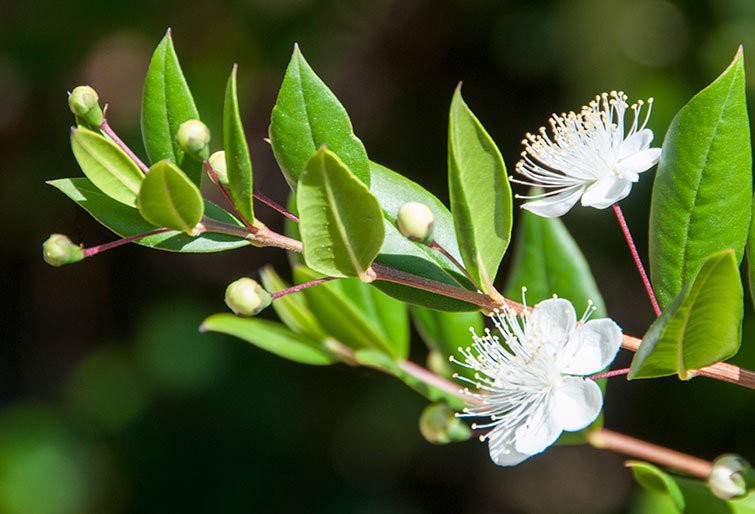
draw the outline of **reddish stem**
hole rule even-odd
[[[107,136],[131,158],[135,162],[142,172],[146,174],[149,169],[123,141],[118,136],[109,125],[106,118],[103,118],[100,128]]]
[[[88,248],[84,248],[83,251],[84,257],[89,257],[120,246],[151,236],[171,231],[169,230],[171,229],[164,228],[160,229],[110,242]]]
[[[613,209],[630,250],[636,266],[639,272],[656,316],[661,316],[661,310],[658,303],[651,284],[637,250],[630,231],[625,219],[622,211],[618,203],[613,204]]]
[[[623,368],[621,369],[613,370],[597,374],[592,375],[585,377],[592,380],[596,380],[604,378],[609,378],[617,376],[627,375],[630,371],[630,368]]]
[[[339,278],[337,277],[325,277],[323,278],[317,279],[297,285],[291,287],[280,291],[275,292],[271,294],[271,299],[275,300],[281,297],[300,291],[304,289],[324,283]]]
[[[256,199],[288,218],[297,223],[299,222],[299,218],[282,206],[262,193],[257,191],[256,190],[253,194]]]
[[[219,180],[216,170],[210,164],[209,160],[204,160],[203,165],[211,180],[218,188],[226,199],[236,215],[249,230],[253,233],[257,233],[258,228],[253,226],[251,222],[245,218],[237,208],[230,194]]]
[[[460,262],[449,252],[443,248],[437,241],[433,241],[427,244],[429,247],[437,251],[443,255],[469,280],[474,283],[473,279],[468,272]]]

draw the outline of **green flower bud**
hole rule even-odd
[[[412,240],[419,241],[426,241],[431,237],[434,223],[434,217],[430,209],[424,204],[417,202],[409,202],[402,205],[398,213],[397,224],[398,228],[402,235]]]
[[[208,159],[209,163],[216,173],[221,184],[227,186],[229,182],[228,180],[227,167],[224,151],[217,151],[212,154]]]
[[[453,371],[450,365],[449,360],[436,350],[431,350],[428,355],[427,360],[427,368],[437,375],[449,378],[453,376]]]
[[[60,234],[52,234],[43,244],[43,257],[46,262],[53,266],[60,266],[81,261],[84,257],[83,249],[79,246],[74,244],[67,236]]]
[[[92,127],[99,127],[103,120],[103,113],[99,103],[99,98],[97,93],[91,86],[77,86],[70,94],[68,100],[70,110],[80,120]]]
[[[209,129],[204,123],[199,120],[194,119],[183,122],[179,127],[176,136],[176,142],[181,149],[194,159],[202,161],[208,157],[209,153],[209,144],[211,137]]]
[[[727,500],[744,497],[748,493],[748,489],[753,486],[753,471],[751,465],[744,459],[740,456],[735,454],[725,454],[717,458],[713,463],[713,467],[708,478],[708,484],[711,491],[714,495],[722,499]]]
[[[468,426],[463,423],[447,405],[442,403],[435,403],[427,406],[423,411],[420,417],[419,424],[419,428],[421,433],[426,440],[431,443],[441,445],[456,442],[464,441],[470,438],[472,433]]]
[[[269,294],[259,283],[252,279],[244,277],[235,281],[228,286],[225,293],[225,304],[238,316],[249,317],[254,316],[271,304],[271,298]]]

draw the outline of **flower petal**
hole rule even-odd
[[[599,416],[603,403],[603,397],[600,388],[595,381],[576,377],[564,377],[564,383],[554,390],[552,415],[554,423],[559,425],[564,431],[575,431],[580,430],[588,426]]]
[[[600,178],[587,188],[581,199],[582,206],[598,208],[603,209],[608,207],[627,196],[631,190],[632,182],[613,175],[607,175]]]
[[[513,430],[500,427],[493,430],[488,437],[488,447],[490,456],[494,463],[500,466],[513,466],[518,464],[530,457],[530,455],[519,452],[514,448]]]
[[[514,444],[516,451],[530,456],[540,453],[553,444],[558,438],[562,431],[561,423],[553,416],[554,402],[555,398],[548,398],[538,406],[527,420],[517,428],[514,435],[515,442]]]
[[[649,148],[629,156],[619,161],[616,166],[616,172],[623,176],[626,175],[638,174],[648,170],[653,166],[658,163],[661,155],[661,148]]]
[[[539,348],[547,347],[552,354],[558,354],[568,343],[576,326],[576,313],[571,303],[565,299],[556,298],[543,301],[537,304],[528,316],[525,331],[525,339],[528,351],[533,352]]]
[[[633,134],[623,141],[619,149],[618,160],[624,159],[632,155],[647,149],[652,141],[654,136],[652,130],[648,129],[643,129]]]
[[[601,319],[591,320],[577,327],[563,351],[558,357],[559,368],[562,373],[576,375],[586,375],[596,373],[608,366],[614,359],[621,345],[622,337],[622,329],[611,319]]]
[[[563,215],[570,210],[579,199],[584,190],[584,186],[572,186],[572,187],[552,196],[528,202],[523,204],[522,208],[542,217],[558,217]]]

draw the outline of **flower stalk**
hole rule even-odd
[[[99,254],[105,251],[125,245],[152,236],[168,232],[172,229],[162,228],[153,231],[124,238],[114,241],[87,248],[82,249],[85,258]]]
[[[149,169],[139,158],[120,138],[110,126],[107,120],[107,106],[106,104],[104,111],[105,116],[102,121],[100,128],[106,135],[134,161],[144,174],[148,173]]]

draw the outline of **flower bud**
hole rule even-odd
[[[96,91],[90,86],[77,86],[70,94],[68,98],[69,107],[72,113],[79,119],[92,127],[99,127],[103,120],[103,113],[100,107],[98,95]]]
[[[409,202],[402,205],[398,213],[397,224],[398,228],[402,235],[412,240],[419,241],[426,241],[431,237],[434,223],[434,218],[430,209],[424,204],[417,202]]]
[[[66,264],[74,263],[84,259],[84,254],[81,247],[73,243],[67,236],[60,234],[52,234],[43,244],[43,257],[46,262],[53,266],[62,266]]]
[[[427,406],[423,411],[420,417],[419,424],[420,432],[427,441],[433,444],[443,445],[452,442],[458,442],[468,440],[471,436],[471,431],[455,414],[448,406],[442,403],[435,403]]]
[[[184,122],[179,126],[176,136],[176,142],[181,149],[194,159],[202,161],[209,155],[209,144],[211,136],[209,129],[201,120],[192,119]]]
[[[727,500],[743,497],[748,493],[748,483],[752,487],[753,471],[751,465],[744,459],[740,456],[735,454],[724,454],[713,461],[713,467],[708,478],[708,484],[711,491],[716,496],[722,499]]]
[[[271,304],[271,298],[269,294],[259,283],[252,279],[244,277],[233,282],[227,287],[225,294],[225,304],[238,316],[249,317],[254,316]]]
[[[208,160],[210,165],[216,173],[219,181],[222,185],[227,186],[229,182],[228,180],[226,160],[224,151],[218,151],[211,154]]]
[[[427,360],[427,368],[437,375],[449,378],[454,374],[449,362],[448,358],[444,357],[438,350],[431,350],[428,355]]]

